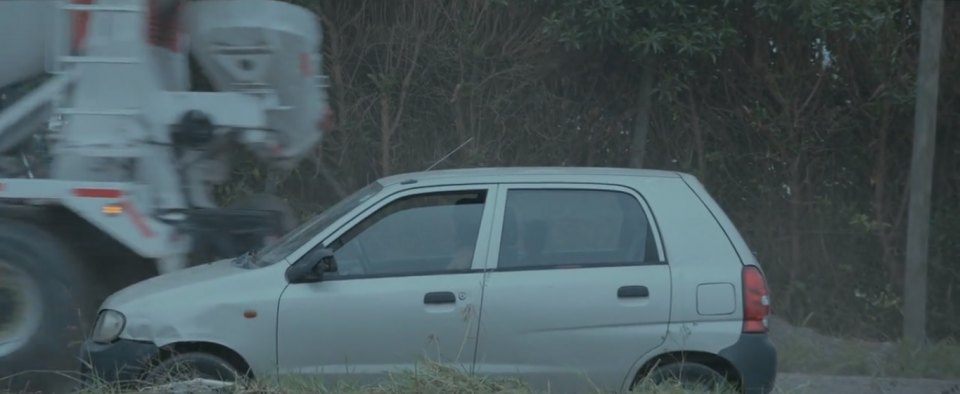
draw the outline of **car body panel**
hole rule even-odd
[[[126,325],[120,338],[137,341],[149,341],[160,347],[186,342],[204,342],[217,344],[236,351],[256,371],[271,371],[276,365],[275,339],[276,333],[277,301],[286,284],[283,273],[288,264],[280,263],[258,269],[245,269],[232,266],[228,259],[214,263],[199,266],[152,278],[126,288],[107,299],[101,309],[113,309],[122,312],[126,318]],[[246,317],[250,312],[256,312],[256,317]]]
[[[659,266],[613,267],[540,271],[498,272],[491,273],[486,283],[478,346],[476,373],[487,376],[520,377],[533,388],[580,392],[590,389],[594,386],[617,389],[637,358],[657,348],[666,335],[669,309],[669,267]],[[650,288],[651,298],[643,300],[618,300],[616,295],[618,287],[639,284]],[[581,281],[571,281],[570,276],[577,276]]]
[[[726,213],[709,193],[700,181],[690,174],[681,174],[681,177],[688,186],[700,199],[703,204],[710,212],[718,224],[724,230],[724,234],[732,244],[743,264],[761,267],[755,255],[749,247],[745,240],[732,221]]]
[[[687,352],[717,354],[740,341],[743,315],[742,282],[743,252],[737,249],[738,242],[745,244],[729,219],[697,180],[686,173],[677,178],[655,180],[656,187],[639,187],[659,220],[670,265],[673,290],[671,317],[667,338],[660,347],[637,360],[632,369],[632,375],[624,378],[622,389],[626,390],[643,366],[660,355]],[[734,308],[725,308],[727,313],[703,313],[699,302],[704,285],[732,286],[733,292],[723,292],[734,299],[712,301]],[[747,253],[749,260],[757,264],[752,254]]]
[[[384,373],[415,369],[417,362],[429,360],[447,363],[467,372],[472,366],[482,287],[482,273],[459,273],[455,274],[342,280],[334,280],[288,287],[283,295],[279,311],[278,345],[279,373],[285,376],[313,376],[327,381],[342,380],[355,384],[366,384],[386,377]],[[426,293],[448,291],[458,295],[454,304],[426,305],[424,300]]]
[[[713,344],[714,353],[736,342],[740,332],[736,330],[723,332],[709,327],[712,323],[739,322],[742,317],[740,258],[713,215],[681,178],[673,178],[648,182],[637,187],[649,202],[651,209],[657,217],[671,269],[671,277],[673,285],[670,336],[667,342],[674,342],[678,348],[691,341],[699,341],[697,333],[703,332],[702,340]],[[698,311],[698,290],[702,284],[731,284],[734,288],[734,310],[726,314],[701,315]]]

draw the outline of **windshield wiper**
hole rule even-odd
[[[257,258],[256,250],[250,250],[234,258],[231,262],[233,265],[244,268],[249,268],[255,265]]]

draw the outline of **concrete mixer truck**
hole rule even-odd
[[[238,256],[296,225],[291,213],[278,198],[260,195],[234,206],[218,207],[211,190],[226,181],[238,153],[243,151],[276,168],[289,168],[318,147],[330,117],[320,48],[323,37],[315,15],[304,7],[272,0],[0,0],[0,88],[23,91],[0,107],[0,392],[9,384],[1,379],[27,370],[78,369],[77,351],[71,346],[97,318],[92,315],[105,296],[136,281],[187,267],[198,256]],[[212,86],[203,90],[190,83],[199,74]]]

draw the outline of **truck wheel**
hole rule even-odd
[[[0,386],[16,391],[25,389],[57,392],[71,385],[70,379],[61,374],[75,372],[81,363],[77,358],[79,341],[83,338],[82,324],[93,323],[94,317],[90,315],[96,308],[89,299],[89,285],[80,263],[57,238],[33,225],[0,219],[0,310],[4,311],[0,316]]]

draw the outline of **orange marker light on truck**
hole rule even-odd
[[[119,204],[109,204],[102,207],[102,213],[111,216],[121,215],[124,211],[123,206]]]

